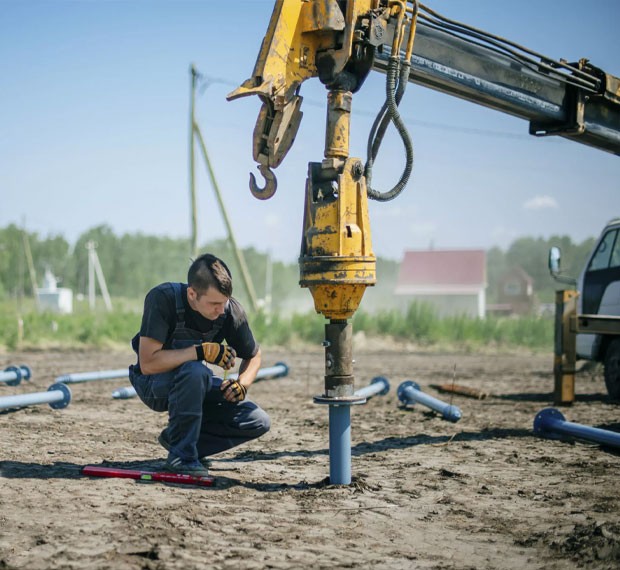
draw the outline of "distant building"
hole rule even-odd
[[[431,304],[437,311],[440,316],[448,316],[462,314],[483,319],[486,311],[486,252],[482,250],[425,250],[423,251],[406,251],[400,267],[395,293],[405,304],[415,300]]]
[[[48,268],[44,277],[43,288],[36,289],[39,303],[39,310],[46,311],[69,314],[73,312],[73,293],[71,289],[57,287],[57,279]]]
[[[533,279],[519,266],[513,266],[500,275],[498,282],[497,299],[497,304],[487,306],[487,313],[513,315],[525,315],[534,313],[537,306],[537,299],[533,290]]]

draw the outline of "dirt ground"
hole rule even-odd
[[[311,401],[323,391],[323,349],[264,350],[264,366],[284,362],[291,368],[288,377],[256,382],[249,395],[271,414],[273,428],[263,438],[218,456],[211,467],[217,486],[205,488],[81,476],[84,464],[150,469],[159,468],[166,455],[156,439],[167,418],[146,408],[138,399],[112,400],[112,390],[130,383],[125,379],[72,384],[73,399],[67,408],[53,411],[46,403],[16,410],[0,410],[0,569],[258,569],[262,568],[509,569],[620,568],[620,453],[593,443],[546,440],[533,435],[533,420],[539,410],[552,405],[552,354],[440,353],[409,348],[398,351],[374,350],[362,344],[355,347],[356,387],[366,386],[378,374],[390,379],[391,392],[352,409],[352,485],[329,485],[328,409]],[[25,363],[34,371],[32,380],[13,387],[0,384],[0,396],[45,391],[61,373],[122,369],[134,360],[130,351],[49,351],[0,354],[0,367]],[[608,403],[601,375],[579,374],[576,404],[561,410],[570,421],[620,432],[620,406]],[[406,379],[417,381],[425,392],[448,402],[451,396],[437,392],[432,385],[454,382],[490,393],[486,400],[452,396],[464,415],[458,423],[448,423],[427,407],[399,408],[397,386]]]

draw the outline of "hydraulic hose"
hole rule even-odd
[[[386,90],[386,100],[372,126],[367,147],[367,160],[365,171],[368,197],[378,201],[390,201],[399,195],[406,185],[412,172],[414,156],[412,141],[398,110],[398,106],[405,90],[408,80],[410,64],[408,60],[401,62],[397,56],[390,56],[387,69]],[[394,124],[404,145],[406,154],[406,164],[398,183],[389,191],[383,192],[373,189],[371,185],[373,165],[387,128],[390,122]]]

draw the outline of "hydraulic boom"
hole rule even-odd
[[[330,451],[347,449],[349,421],[349,405],[361,401],[354,395],[351,318],[357,309],[366,287],[374,285],[376,260],[372,248],[367,198],[383,201],[394,199],[406,186],[414,163],[412,141],[397,108],[410,81],[528,120],[530,133],[537,136],[557,135],[616,154],[620,154],[620,81],[584,60],[574,63],[555,61],[506,40],[446,18],[415,1],[387,0],[277,0],[251,77],[228,96],[228,100],[256,94],[263,102],[253,134],[253,155],[266,182],[261,188],[251,173],[250,190],[259,200],[272,197],[278,186],[273,170],[281,163],[294,142],[302,116],[301,83],[316,76],[327,88],[327,113],[324,157],[321,162],[309,162],[300,259],[300,285],[311,290],[316,310],[330,320],[325,329],[325,392],[314,401],[330,405]],[[365,162],[349,156],[349,131],[352,99],[372,70],[386,73],[385,101],[371,130]],[[405,148],[406,162],[401,177],[392,189],[381,193],[372,186],[372,167],[389,123],[396,128]],[[350,483],[345,460],[341,469],[329,470],[332,483]]]

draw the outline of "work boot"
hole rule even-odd
[[[208,477],[209,475],[208,469],[203,466],[198,460],[188,461],[184,461],[180,458],[170,453],[165,464],[165,470],[178,474],[192,475],[198,477]]]
[[[158,441],[163,448],[169,452],[171,451],[171,447],[166,434],[166,429],[164,429],[158,437]],[[199,458],[198,461],[206,470],[211,466],[211,461],[206,457]]]

